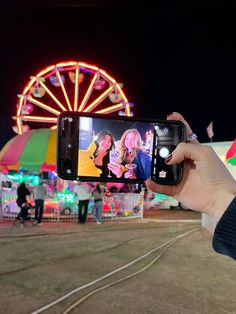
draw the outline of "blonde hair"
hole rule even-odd
[[[133,134],[135,139],[135,146],[132,150],[130,155],[132,158],[136,156],[138,150],[142,148],[142,141],[141,136],[137,129],[127,129],[123,134],[120,140],[120,159],[121,163],[123,160],[129,161],[128,158],[128,150],[125,144],[125,140],[128,134]]]

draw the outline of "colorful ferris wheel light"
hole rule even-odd
[[[67,62],[62,62],[46,67],[35,75],[30,77],[29,81],[24,88],[22,93],[18,95],[19,99],[17,105],[16,117],[12,117],[16,120],[16,125],[14,128],[20,135],[29,127],[38,128],[47,123],[50,128],[54,128],[56,124],[58,115],[63,111],[74,111],[93,112],[106,114],[123,111],[126,116],[131,115],[129,102],[122,88],[123,84],[119,83],[110,75],[102,69],[94,65],[83,62],[69,61]],[[35,113],[32,115],[32,110]]]

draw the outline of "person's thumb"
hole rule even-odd
[[[157,193],[166,195],[170,196],[174,196],[176,191],[176,186],[174,185],[162,185],[155,182],[149,179],[145,181],[147,187],[152,191]]]

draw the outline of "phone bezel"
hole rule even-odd
[[[93,181],[96,182],[111,182],[134,183],[143,183],[145,180],[137,179],[111,178],[98,177],[86,176],[78,176],[77,171],[78,161],[77,163],[78,158],[79,140],[78,141],[79,129],[79,123],[75,123],[73,135],[69,138],[72,139],[69,141],[72,146],[69,151],[70,157],[72,161],[73,161],[71,165],[72,173],[65,173],[61,166],[60,153],[65,147],[62,147],[61,131],[61,122],[63,118],[67,118],[71,117],[77,120],[79,117],[100,118],[110,120],[115,119],[115,120],[135,122],[160,123],[164,123],[168,125],[180,125],[182,129],[182,138],[180,142],[186,142],[186,130],[185,126],[181,121],[147,118],[130,117],[124,116],[107,115],[95,113],[89,113],[70,111],[64,111],[58,115],[57,124],[57,155],[56,170],[59,177],[65,180]],[[181,163],[180,168],[180,174],[178,180],[173,181],[167,180],[156,180],[152,177],[151,179],[158,183],[165,185],[173,185],[178,183],[181,181],[183,173],[183,163]]]

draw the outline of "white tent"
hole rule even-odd
[[[231,145],[233,141],[226,141],[224,142],[215,142],[203,143],[203,145],[207,145],[211,146],[225,165],[228,169],[236,181],[236,166],[229,164],[226,161],[226,154]],[[212,218],[205,214],[202,214],[202,226],[208,230],[212,233],[214,232],[215,227],[217,223],[217,220]]]
[[[236,166],[230,164],[226,162],[226,154],[231,145],[232,145],[233,141],[226,141],[224,142],[215,142],[205,143],[202,145],[208,145],[212,147],[220,158],[224,163],[231,173],[236,180]]]

